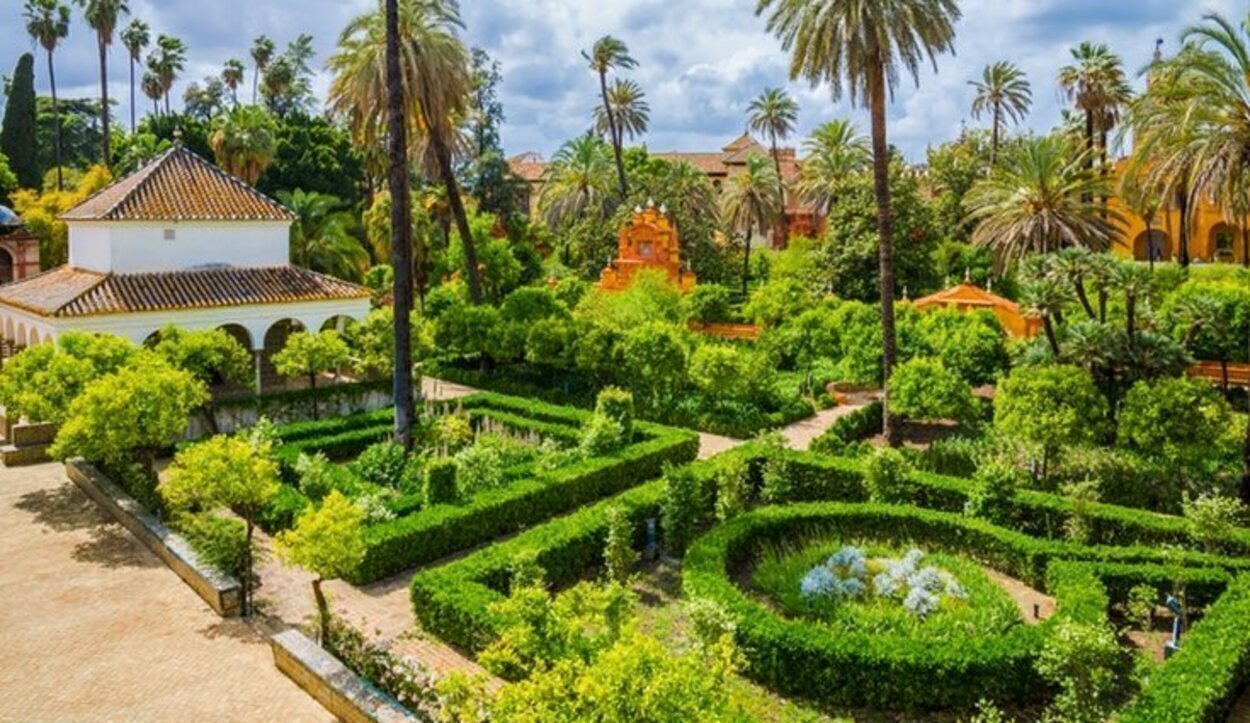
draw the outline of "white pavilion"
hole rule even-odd
[[[224,328],[255,354],[257,387],[272,371],[267,360],[293,330],[340,328],[350,319],[360,319],[370,310],[370,292],[366,288],[289,264],[289,230],[294,218],[286,208],[177,143],[135,173],[107,187],[62,216],[69,231],[69,264],[0,288],[0,333],[10,346],[18,348],[52,342],[67,331],[114,333],[141,345],[169,323],[188,329]]]

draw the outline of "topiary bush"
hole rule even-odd
[[[459,499],[456,476],[457,472],[457,463],[453,459],[441,458],[433,461],[426,467],[423,493],[425,504],[431,506],[442,504],[453,504]]]

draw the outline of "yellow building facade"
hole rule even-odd
[[[1112,244],[1112,251],[1119,256],[1144,261],[1150,261],[1153,240],[1154,261],[1176,261],[1180,256],[1181,222],[1179,209],[1175,203],[1160,208],[1148,225],[1144,219],[1130,211],[1120,199],[1113,197],[1108,205],[1125,220],[1117,223],[1118,233]],[[1230,223],[1226,214],[1215,203],[1204,199],[1190,214],[1188,234],[1189,261],[1204,263],[1244,263],[1246,258],[1246,237],[1242,235],[1246,222]]]

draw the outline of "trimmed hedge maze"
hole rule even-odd
[[[506,485],[481,492],[457,503],[423,506],[417,496],[392,502],[391,508],[401,513],[395,519],[371,525],[366,532],[367,554],[348,580],[357,584],[368,583],[448,556],[615,494],[660,475],[665,465],[687,463],[697,456],[698,438],[693,432],[637,421],[633,441],[612,453],[570,463],[549,471],[518,469]],[[323,453],[333,461],[351,460],[370,445],[388,438],[393,415],[390,409],[348,417],[290,425],[277,430],[281,443],[277,451],[287,484],[265,517],[271,530],[286,527],[310,501],[295,488],[292,468],[301,453]],[[570,444],[579,438],[581,425],[591,416],[589,412],[484,392],[457,401],[474,423],[488,417],[493,423]]]
[[[1014,502],[1009,526],[998,526],[960,514],[972,484],[966,480],[913,472],[918,506],[869,504],[860,462],[808,453],[778,452],[752,443],[688,467],[707,491],[706,523],[710,525],[715,472],[729,456],[748,463],[755,485],[762,484],[765,468],[789,477],[793,501],[783,506],[761,507],[712,528],[692,545],[683,562],[683,594],[715,601],[732,615],[747,663],[745,674],[776,692],[833,708],[864,707],[897,711],[968,710],[982,697],[1026,705],[1042,701],[1051,693],[1032,665],[1047,636],[1065,619],[1088,623],[1106,623],[1112,605],[1125,603],[1133,586],[1151,585],[1162,597],[1178,579],[1185,584],[1189,605],[1205,608],[1179,652],[1156,672],[1119,718],[1126,721],[1220,721],[1250,677],[1250,531],[1236,530],[1219,541],[1224,554],[1203,553],[1180,518],[1108,505],[1092,507],[1092,545],[1062,540],[1061,526],[1071,507],[1063,497],[1023,491]],[[735,575],[765,544],[829,538],[917,544],[928,551],[962,555],[1017,578],[1057,598],[1058,614],[1044,623],[942,645],[921,644],[902,635],[884,636],[833,630],[810,621],[784,618],[738,585]],[[663,480],[644,484],[441,566],[416,573],[409,587],[414,610],[426,630],[470,652],[479,652],[499,634],[487,608],[507,594],[511,564],[520,552],[535,553],[549,584],[558,587],[580,580],[601,564],[609,506],[626,507],[642,541],[643,520],[658,516],[666,485]]]

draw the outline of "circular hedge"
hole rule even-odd
[[[736,621],[738,640],[747,658],[747,675],[782,694],[814,700],[826,705],[899,710],[968,709],[981,698],[1026,703],[1042,698],[1047,689],[1032,665],[1052,624],[1013,627],[1003,634],[970,635],[962,640],[942,643],[902,634],[885,635],[841,630],[805,619],[785,619],[741,589],[733,580],[733,573],[752,560],[762,546],[833,534],[841,538],[906,542],[930,549],[968,555],[1030,581],[1049,556],[1028,538],[975,520],[915,508],[865,504],[816,503],[758,509],[729,521],[700,538],[688,552],[682,570],[686,594],[715,601],[727,609]]]

